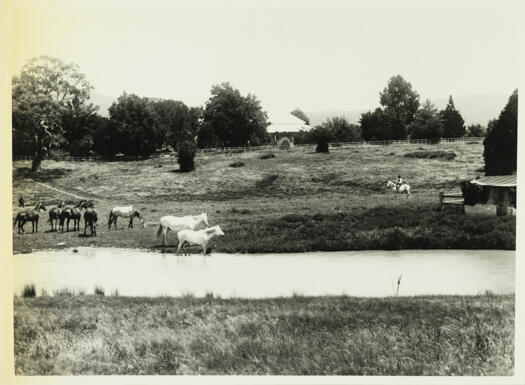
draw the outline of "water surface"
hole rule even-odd
[[[92,294],[95,286],[102,287],[107,295],[117,289],[120,295],[139,296],[152,296],[163,295],[178,296],[188,294],[200,296],[210,293],[224,297],[243,297],[256,298],[296,295],[311,295],[391,296],[396,289],[398,277],[402,275],[398,295],[459,294],[478,294],[487,291],[504,294],[514,292],[515,274],[515,251],[493,250],[431,250],[365,251],[264,254],[214,254],[210,256],[194,255],[186,257],[173,254],[128,249],[80,247],[76,253],[71,249],[38,252],[14,255],[14,271],[15,293],[20,294],[25,283],[35,283],[38,294],[43,288],[50,294],[63,288],[82,290],[87,294]]]

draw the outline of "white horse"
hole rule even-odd
[[[396,183],[390,180],[387,183],[386,187],[389,188],[393,189],[396,193],[405,193],[407,196],[408,198],[408,195],[411,195],[410,190],[410,185],[403,183],[399,186],[399,189],[397,188]]]
[[[200,215],[194,216],[175,217],[173,216],[165,216],[160,219],[160,223],[159,228],[157,233],[157,237],[161,237],[163,246],[167,246],[167,232],[170,230],[177,233],[183,230],[195,230],[199,225],[203,223],[208,227],[208,219],[206,213],[201,213]]]
[[[214,226],[205,229],[196,231],[190,230],[182,230],[178,232],[178,239],[179,241],[177,249],[177,256],[182,247],[184,251],[184,255],[188,255],[188,254],[184,245],[186,242],[190,245],[200,245],[203,249],[203,255],[206,255],[207,245],[213,236],[218,235],[225,235],[219,226]]]
[[[118,217],[129,218],[128,228],[133,228],[133,218],[138,217],[144,229],[146,226],[144,222],[144,218],[141,215],[138,210],[134,209],[133,206],[126,206],[122,207],[114,207],[110,212],[108,222],[108,231],[113,223],[115,230]]]

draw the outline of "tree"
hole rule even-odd
[[[486,175],[506,175],[513,174],[517,168],[517,129],[518,107],[518,90],[516,89],[510,97],[507,104],[501,112],[497,121],[493,124],[489,124],[487,135],[484,141],[484,151],[485,171]]]
[[[411,84],[403,79],[400,74],[390,78],[386,88],[380,94],[380,104],[384,107],[384,112],[388,117],[390,127],[392,131],[392,139],[405,139],[407,132],[407,127],[412,121],[419,107],[419,94],[412,90]]]
[[[310,121],[308,117],[301,109],[297,108],[292,111],[291,110],[291,114],[297,117],[302,120],[308,125],[310,124]]]
[[[428,99],[416,113],[412,122],[409,126],[409,131],[412,139],[430,139],[434,142],[438,142],[442,135],[443,130],[436,107]]]
[[[322,127],[323,127],[330,131],[332,139],[339,142],[350,142],[361,141],[361,131],[360,127],[354,124],[350,124],[344,117],[336,117],[332,118],[328,118],[325,122],[322,123]]]
[[[188,108],[182,101],[166,100],[151,101],[159,119],[159,132],[165,136],[164,140],[166,144],[169,143],[176,149],[178,141],[188,137],[192,140],[198,132],[198,128],[202,113],[202,109],[199,107]]]
[[[13,118],[13,153],[24,152],[24,147],[30,147],[34,157],[31,170],[36,172],[45,156],[49,154],[51,150],[66,142],[63,117],[66,111],[74,111],[89,114],[95,110],[92,104],[88,104],[90,92],[93,88],[87,80],[84,74],[80,73],[79,67],[74,63],[66,64],[58,59],[46,56],[31,59],[23,68],[20,75],[13,78],[12,110]]]
[[[189,172],[194,170],[195,168],[194,160],[196,152],[196,148],[194,142],[188,139],[184,139],[179,141],[177,147],[177,155],[179,166],[180,172]]]
[[[441,117],[443,128],[443,136],[447,138],[455,138],[464,136],[466,132],[464,121],[461,115],[455,108],[453,100],[450,94],[448,103],[445,109],[441,113]]]
[[[113,143],[113,153],[120,152],[127,155],[140,156],[145,156],[149,155],[162,146],[166,135],[163,131],[157,114],[152,102],[147,98],[141,98],[137,95],[124,93],[109,109],[110,121],[111,142]]]
[[[467,131],[466,136],[471,137],[482,137],[486,135],[486,128],[482,126],[479,124],[472,124],[467,127]]]
[[[203,114],[203,132],[213,138],[217,138],[219,146],[242,146],[247,144],[256,145],[261,144],[266,142],[267,113],[262,110],[259,100],[253,95],[242,96],[239,91],[235,89],[228,83],[221,83],[223,84],[213,86],[211,92],[212,97],[207,101]],[[199,135],[200,140],[210,142],[209,138],[204,138],[203,135]]]
[[[367,141],[389,140],[393,138],[392,128],[389,123],[388,118],[383,111],[379,107],[373,112],[370,111],[362,114],[359,122],[361,131],[362,138]]]

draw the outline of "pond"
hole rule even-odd
[[[515,251],[495,250],[433,250],[363,251],[263,254],[215,254],[205,257],[196,254],[186,257],[173,254],[130,249],[102,248],[83,247],[76,250],[68,249],[14,255],[14,289],[16,294],[20,294],[25,284],[35,283],[38,296],[43,288],[50,294],[61,289],[82,290],[87,294],[92,294],[96,286],[103,288],[107,296],[116,290],[121,295],[131,296],[188,295],[203,296],[208,293],[225,297],[239,297],[256,298],[298,295],[312,295],[391,296],[395,292],[400,275],[399,295],[478,294],[488,291],[500,294],[513,293],[515,285]]]

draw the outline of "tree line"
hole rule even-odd
[[[20,75],[13,78],[13,120],[12,131],[14,155],[33,155],[32,171],[36,171],[44,158],[54,150],[61,149],[75,156],[112,156],[118,153],[131,156],[147,156],[166,147],[177,149],[182,168],[188,171],[194,168],[193,157],[197,147],[262,145],[271,140],[265,129],[270,122],[257,97],[253,94],[243,95],[228,83],[212,86],[210,96],[204,106],[189,107],[181,101],[145,97],[124,93],[109,107],[109,117],[101,116],[89,100],[92,86],[76,64],[67,64],[56,58],[42,56],[31,60],[23,67]],[[490,122],[487,129],[479,125],[466,127],[460,113],[455,107],[451,95],[445,109],[440,111],[428,100],[421,105],[419,95],[405,79],[398,75],[391,78],[379,97],[381,107],[363,114],[358,124],[349,123],[343,116],[330,118],[312,130],[292,134],[296,143],[317,143],[320,151],[328,150],[328,142],[343,142],[405,139],[409,136],[414,139],[429,139],[437,141],[442,137],[483,136],[487,132],[487,143],[497,142],[508,146],[512,139],[497,139],[502,131],[509,137],[507,126],[512,123],[504,116]],[[308,116],[297,107],[290,113],[309,123]],[[499,151],[486,149],[486,158]]]

